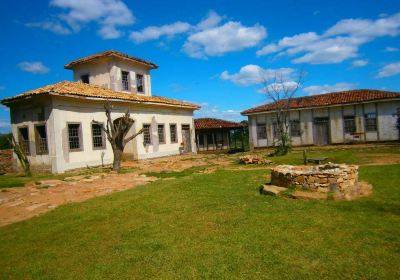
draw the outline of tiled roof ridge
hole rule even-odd
[[[391,98],[400,98],[400,92],[388,91],[373,89],[356,89],[352,90],[348,90],[315,95],[298,97],[291,99],[291,109],[297,109],[309,107],[317,107],[335,105],[345,104],[357,102],[363,102]],[[275,110],[277,105],[276,101],[251,108],[240,113],[243,114],[249,114]],[[282,100],[279,102],[283,102],[286,100]]]
[[[222,120],[224,119],[205,117],[207,118],[198,118],[194,120],[196,129],[218,128],[240,128],[244,125],[240,123],[227,120]]]
[[[61,95],[72,96],[88,97],[106,99],[117,99],[119,100],[143,103],[155,103],[171,105],[185,107],[193,109],[198,109],[201,107],[192,103],[191,103],[163,97],[139,95],[135,93],[129,93],[116,91],[104,88],[100,86],[91,84],[85,84],[81,82],[61,81],[54,84],[48,85],[32,90],[1,100],[1,104],[5,104],[26,97],[43,94],[49,94],[53,93]],[[93,91],[94,90],[99,90],[99,92]]]
[[[94,54],[77,59],[66,64],[64,66],[65,69],[70,69],[75,65],[86,62],[103,57],[114,56],[112,55],[119,57],[138,62],[145,64],[155,69],[159,66],[149,61],[136,57],[114,50],[107,50],[105,51],[99,52]]]

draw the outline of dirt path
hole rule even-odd
[[[54,180],[45,180],[43,185],[37,185],[34,183],[29,183],[24,187],[7,189],[0,192],[0,226],[31,218],[32,217],[46,212],[66,203],[83,201],[94,197],[101,196],[143,185],[155,180],[155,178],[142,176],[132,172],[127,174],[108,174],[103,177],[96,175],[91,178],[77,178],[77,180],[66,181]]]
[[[230,165],[232,162],[228,157],[213,155],[186,155],[182,156],[175,156],[150,160],[132,161],[123,163],[124,169],[128,168],[130,172],[125,174],[116,174],[108,173],[96,174],[89,176],[79,175],[65,178],[64,180],[44,180],[40,185],[33,182],[29,183],[23,187],[5,188],[0,191],[0,226],[2,226],[34,217],[51,210],[63,204],[83,201],[91,198],[129,189],[156,180],[154,177],[147,177],[140,173],[150,172],[173,171],[180,171],[197,166],[211,166],[218,167]]]

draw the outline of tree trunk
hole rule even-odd
[[[121,162],[123,152],[124,151],[117,148],[113,149],[114,158],[113,163],[113,170],[118,172],[120,170]]]

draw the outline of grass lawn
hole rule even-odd
[[[188,172],[187,176],[179,176],[174,180],[159,180],[149,185],[75,204],[64,205],[40,217],[0,228],[0,279],[183,279],[194,278],[233,279],[399,279],[400,247],[400,165],[383,166],[364,166],[360,168],[360,177],[374,184],[374,196],[351,202],[339,202],[299,201],[260,195],[258,191],[259,186],[267,180],[268,172],[263,170],[221,171],[210,174],[199,174]]]

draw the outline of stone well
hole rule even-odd
[[[354,165],[328,163],[328,164],[312,166],[312,165],[293,166],[289,165],[280,165],[271,169],[271,184],[276,186],[287,187],[301,187],[307,190],[320,192],[322,193],[333,192],[337,198],[351,199],[354,196],[358,196],[364,193],[358,181],[358,166]]]

